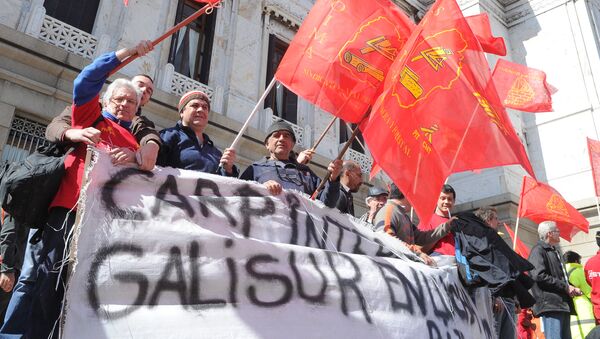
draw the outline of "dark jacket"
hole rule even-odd
[[[354,211],[353,198],[352,193],[346,190],[343,185],[340,184],[340,191],[337,203],[336,202],[336,207],[340,212],[348,214],[354,216]]]
[[[532,249],[528,260],[535,266],[531,272],[531,276],[535,282],[532,291],[536,299],[536,303],[532,309],[535,316],[538,317],[546,312],[568,312],[574,314],[574,308],[572,300],[568,294],[568,283],[563,270],[559,252],[556,248],[540,240]]]
[[[299,163],[294,160],[282,161],[273,161],[266,157],[255,162],[251,165],[241,174],[240,179],[247,180],[252,180],[260,183],[264,183],[270,180],[280,183],[283,189],[293,189],[307,194],[312,195],[322,180],[307,166]],[[340,183],[339,178],[335,182],[328,181],[319,195],[319,198],[327,207],[334,208],[337,202],[340,191]]]
[[[141,110],[137,110],[139,111],[133,119],[130,127],[132,133],[140,145],[142,146],[152,141],[160,145],[162,144],[159,134],[155,129],[155,126],[153,122],[144,116],[140,115]],[[45,136],[47,140],[57,143],[64,141],[64,133],[73,126],[71,126],[72,107],[68,105],[60,114],[53,119],[46,129]]]
[[[534,267],[526,260],[513,251],[494,229],[490,227],[473,213],[468,212],[457,214],[458,220],[452,223],[457,246],[456,250],[465,257],[468,262],[471,273],[481,278],[484,285],[488,286],[493,296],[497,296],[509,298],[516,297],[522,307],[529,307],[534,304],[535,300],[527,291],[533,284],[533,280],[523,273],[530,270]]]
[[[204,141],[201,146],[192,128],[181,125],[181,120],[173,127],[160,131],[160,136],[163,141],[157,161],[158,165],[190,170],[194,170],[209,173],[237,177],[238,171],[235,165],[231,174],[227,174],[221,167],[218,174],[217,172],[222,154],[214,145],[208,135],[203,134]]]

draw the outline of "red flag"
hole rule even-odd
[[[587,137],[587,142],[590,161],[596,196],[600,198],[600,141],[594,140]]]
[[[318,0],[313,7],[295,36],[282,60],[274,77],[299,96],[348,122],[358,123],[381,91],[385,74],[408,37],[414,25],[398,7],[388,0],[372,0],[366,5],[360,1],[340,1]]]
[[[551,94],[557,90],[546,82],[546,75],[543,71],[531,68],[501,59],[499,59],[493,71],[493,79],[500,97],[504,106],[526,112],[546,112],[553,111]]]
[[[524,175],[518,212],[518,217],[522,217],[527,218],[537,223],[548,220],[556,222],[560,232],[561,237],[570,242],[573,235],[581,231],[588,232],[589,227],[589,223],[585,217],[576,209],[571,205],[553,188],[546,184],[538,182],[534,179]]]
[[[374,159],[406,195],[422,220],[428,220],[434,209],[435,203],[445,179],[453,172],[511,164],[522,164],[529,173],[533,172],[525,151],[505,111],[500,103],[492,81],[487,61],[478,41],[465,20],[460,9],[454,0],[440,0],[435,3],[416,28],[389,71],[382,94],[375,103],[368,121],[360,127]]]
[[[506,47],[503,37],[494,37],[492,33],[488,15],[485,12],[480,14],[471,16],[465,18],[479,42],[484,52],[504,56],[507,54]]]
[[[530,251],[528,247],[518,238],[517,237],[515,252],[522,256],[524,258],[528,258],[530,253]],[[515,243],[515,235],[512,229],[505,223],[504,222],[504,226],[511,239],[511,243]]]

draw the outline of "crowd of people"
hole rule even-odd
[[[315,154],[313,149],[294,154],[296,135],[291,125],[281,119],[269,127],[264,142],[267,156],[251,164],[241,174],[236,165],[236,151],[230,147],[220,152],[205,131],[210,110],[210,99],[204,92],[196,90],[185,93],[180,99],[177,107],[180,119],[174,126],[158,132],[153,122],[142,115],[144,106],[151,98],[154,88],[153,79],[143,73],[130,79],[117,79],[110,84],[102,96],[100,92],[111,72],[126,58],[133,55],[143,56],[154,48],[149,41],[142,41],[134,47],[103,54],[80,72],[73,84],[73,103],[55,118],[47,128],[46,138],[53,142],[77,144],[76,150],[65,159],[66,173],[51,206],[46,226],[30,230],[6,215],[2,215],[0,286],[0,308],[5,311],[0,338],[47,338],[57,334],[67,270],[61,269],[73,224],[81,186],[87,144],[106,150],[115,165],[136,164],[141,170],[151,170],[158,165],[235,177],[260,183],[273,195],[278,195],[285,189],[292,189],[312,195],[322,181],[307,165]],[[540,239],[531,252],[529,260],[535,267],[529,274],[536,283],[532,290],[537,302],[531,310],[523,309],[511,297],[499,297],[494,300],[495,327],[497,338],[531,338],[535,327],[531,316],[541,317],[546,338],[584,338],[589,332],[592,336],[600,315],[600,254],[589,260],[584,269],[580,263],[581,257],[573,252],[564,253],[564,266],[558,250],[559,232],[555,222],[549,221],[539,224],[538,231]],[[454,256],[456,249],[452,228],[457,217],[451,214],[457,194],[449,184],[442,187],[432,219],[414,225],[410,203],[398,187],[392,184],[388,187],[371,186],[365,201],[368,211],[359,218],[374,231],[383,232],[400,240],[427,265],[435,266],[437,256]],[[353,161],[333,160],[327,168],[331,175],[317,197],[328,207],[355,216],[353,197],[363,183],[361,167]],[[487,206],[480,209],[474,214],[488,226],[496,230],[498,226],[498,216],[495,208]]]

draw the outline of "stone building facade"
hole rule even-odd
[[[2,159],[17,160],[43,142],[44,126],[71,101],[72,82],[77,73],[96,56],[104,52],[132,45],[141,39],[154,39],[199,7],[194,1],[131,0],[126,8],[121,0],[0,0],[0,150]],[[600,62],[599,53],[600,0],[458,0],[465,15],[488,12],[495,35],[504,36],[508,49],[507,59],[546,71],[549,82],[559,89],[554,98],[554,112],[539,114],[510,112],[512,122],[527,149],[539,180],[548,182],[559,191],[590,220],[592,227],[600,225],[584,137],[599,139]],[[176,35],[165,40],[151,53],[124,68],[118,76],[131,76],[141,73],[152,75],[156,88],[153,98],[143,111],[161,128],[173,125],[179,117],[175,107],[181,94],[192,88],[202,88],[212,99],[210,122],[207,132],[220,149],[228,147],[270,80],[278,62],[314,2],[309,0],[224,0],[222,6],[209,16],[202,17]],[[240,144],[238,159],[242,168],[264,154],[264,132],[274,118],[280,117],[292,122],[299,138],[298,150],[310,147],[330,121],[331,116],[298,98],[281,86],[270,93]],[[486,204],[499,208],[501,220],[514,226],[523,170],[515,165],[472,173],[456,173],[449,179],[458,191],[458,210],[470,210]],[[319,146],[312,167],[322,176],[328,162],[337,155],[340,146],[349,134],[347,126],[337,123]],[[432,4],[434,0],[394,0],[409,16],[417,22]],[[580,235],[562,247],[576,248],[586,258],[594,253],[593,231],[588,235]],[[362,166],[366,182],[371,162],[368,150],[356,142],[347,157],[357,160]],[[529,245],[536,240],[535,224],[522,220],[519,232]],[[364,211],[364,198],[367,188],[364,184],[355,201],[358,215]],[[497,57],[489,55],[490,65],[494,65]]]

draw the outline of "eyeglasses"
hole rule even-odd
[[[137,102],[133,100],[126,97],[113,97],[109,100],[115,104],[124,104],[137,105]]]

